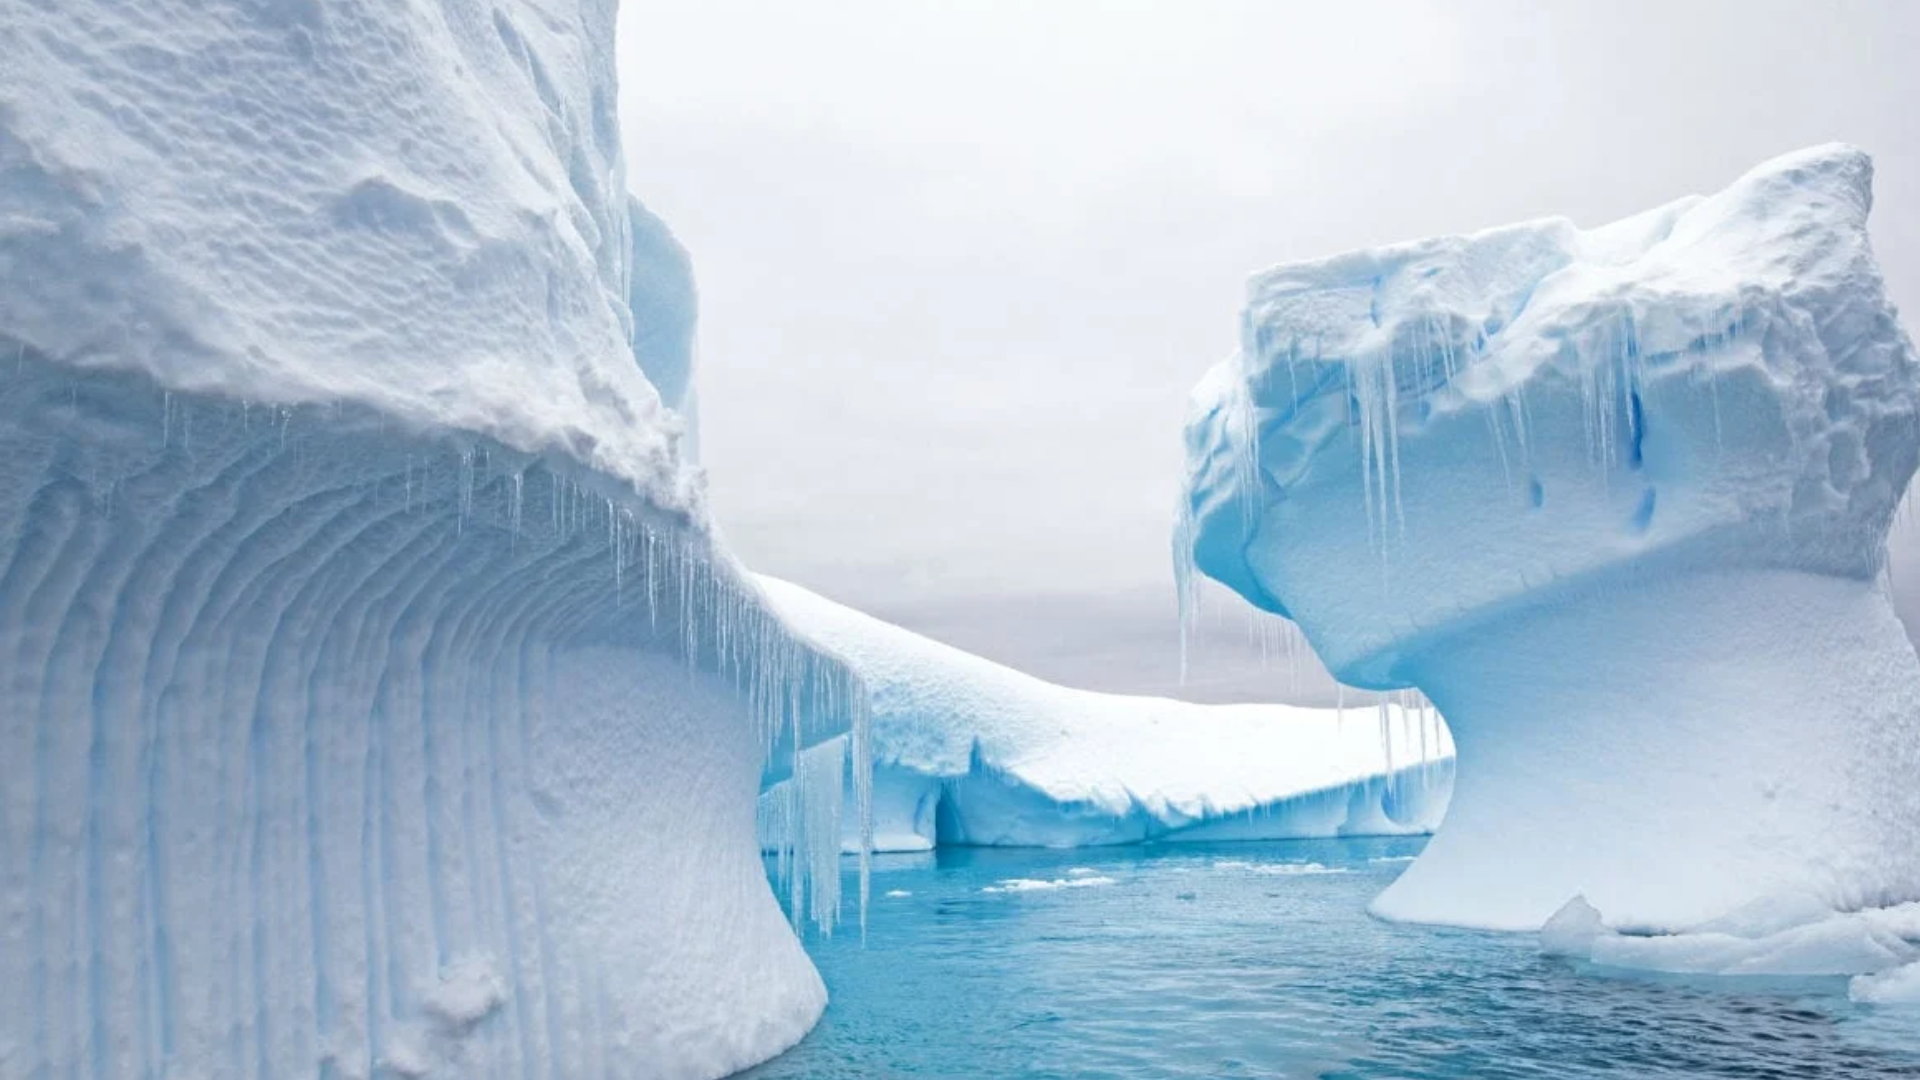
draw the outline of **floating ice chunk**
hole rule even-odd
[[[1600,914],[1581,896],[1575,896],[1545,923],[1540,932],[1542,952],[1548,955],[1590,960],[1595,940],[1607,933]]]
[[[1920,962],[1912,962],[1896,968],[1874,974],[1857,976],[1850,980],[1848,990],[1849,998],[1856,1002],[1880,1005],[1920,1006]]]
[[[1115,878],[1104,876],[1059,878],[1049,880],[1037,879],[1003,879],[994,885],[983,887],[981,891],[987,893],[1013,893],[1057,890],[1061,889],[1106,886],[1116,884]]]
[[[1596,964],[1665,972],[1728,975],[1842,975],[1877,971],[1912,960],[1917,950],[1900,939],[1857,917],[1838,916],[1756,939],[1709,932],[1640,936],[1607,934],[1594,940],[1591,958]]]
[[[1347,869],[1329,867],[1317,862],[1298,862],[1260,863],[1237,860],[1217,860],[1212,865],[1214,869],[1233,870],[1272,876],[1310,875],[1328,875],[1349,873]]]
[[[1684,974],[1802,976],[1852,975],[1885,971],[1920,958],[1920,948],[1896,933],[1897,920],[1875,911],[1841,913],[1812,907],[1799,895],[1764,899],[1724,917],[1675,933],[1620,933],[1604,926],[1602,915],[1580,896],[1570,901],[1540,930],[1542,952],[1586,960],[1603,966]]]

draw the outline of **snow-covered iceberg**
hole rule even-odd
[[[1453,749],[1446,725],[1430,707],[1389,704],[1342,710],[1273,705],[1198,705],[1161,698],[1092,692],[1051,684],[840,605],[796,585],[761,575],[758,580],[774,607],[792,627],[848,662],[869,689],[873,743],[872,840],[878,850],[922,850],[941,844],[1067,847],[1128,842],[1315,837],[1429,832],[1443,816],[1452,782]],[[763,796],[763,829],[785,836],[796,791],[781,783]]]
[[[628,205],[614,116],[613,5],[593,0],[472,6],[386,0],[252,4],[76,2],[10,6],[0,25],[0,753],[0,1076],[720,1076],[790,1046],[820,1015],[825,992],[769,891],[753,830],[763,764],[858,726],[858,679],[783,627],[713,538],[684,441],[691,402],[693,283],[669,233]]]
[[[1616,927],[1682,930],[1770,896],[1807,893],[1844,912],[1920,898],[1920,667],[1882,588],[1886,531],[1920,451],[1916,354],[1889,301],[1867,239],[1872,163],[1851,147],[1824,146],[1768,161],[1713,197],[1690,198],[1590,232],[1556,219],[1277,267],[1251,281],[1239,350],[1196,388],[1187,430],[1188,474],[1175,551],[1257,605],[1295,619],[1337,677],[1368,688],[1419,687],[1448,716],[1459,748],[1459,780],[1446,824],[1419,860],[1376,901],[1384,916],[1498,927],[1536,927],[1580,893]]]

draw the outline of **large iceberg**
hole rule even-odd
[[[1920,669],[1881,581],[1888,525],[1920,451],[1916,354],[1888,299],[1868,243],[1872,164],[1860,150],[1827,145],[1769,161],[1710,198],[1690,198],[1596,230],[1555,219],[1278,267],[1251,281],[1238,354],[1212,370],[1194,393],[1177,551],[1257,605],[1296,619],[1336,676],[1367,688],[1419,687],[1446,713],[1459,747],[1458,783],[1446,824],[1419,860],[1375,902],[1383,916],[1495,927],[1537,927],[1578,894],[1618,929],[1692,928],[1772,897],[1813,895],[1830,910],[1856,911],[1920,898]]]
[[[714,539],[687,448],[694,293],[685,258],[662,225],[628,204],[614,114],[613,4],[596,0],[470,5],[375,0],[10,4],[0,19],[0,642],[0,1076],[721,1076],[790,1046],[820,1015],[826,994],[768,888],[753,830],[763,766],[859,729],[863,691],[849,669],[789,633]],[[815,890],[829,916],[839,873]]]
[[[850,609],[793,584],[762,575],[757,580],[777,611],[794,628],[849,663],[869,689],[872,728],[872,845],[879,850],[924,850],[938,844],[1068,847],[1159,840],[1271,839],[1430,832],[1444,814],[1452,783],[1453,748],[1445,722],[1425,704],[1390,702],[1348,710],[1272,705],[1198,705],[1161,698],[1092,692],[1055,685]],[[788,826],[805,779],[797,785],[778,784],[763,797],[763,822]],[[831,748],[812,749],[832,777]],[[856,816],[848,815],[848,847],[857,846]]]

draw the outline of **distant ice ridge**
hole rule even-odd
[[[1136,842],[1399,834],[1431,831],[1441,818],[1451,789],[1453,746],[1445,723],[1430,709],[1372,706],[1344,711],[1272,705],[1198,705],[1158,698],[1098,693],[1057,686],[865,615],[790,583],[759,575],[760,587],[789,625],[847,661],[869,687],[874,760],[872,845],[879,850],[923,850],[939,844],[1065,847]],[[786,824],[794,790],[780,783],[763,796],[762,822]]]
[[[1616,928],[1685,931],[1772,895],[1813,895],[1831,912],[1856,912],[1920,899],[1920,668],[1881,583],[1887,527],[1920,453],[1916,354],[1887,297],[1867,239],[1872,163],[1852,147],[1824,145],[1763,164],[1725,189],[1586,232],[1556,219],[1279,267],[1251,281],[1239,353],[1210,372],[1195,391],[1187,430],[1188,480],[1176,525],[1176,557],[1268,610],[1294,618],[1338,678],[1368,688],[1419,687],[1451,721],[1461,768],[1446,826],[1374,907],[1391,918],[1535,929],[1579,893]]]
[[[864,751],[864,690],[849,668],[789,632],[710,533],[691,451],[693,290],[685,252],[626,196],[613,107],[613,5],[596,0],[467,8],[425,1],[253,4],[76,2],[12,7],[0,22],[0,616],[0,1077],[722,1076],[791,1046],[820,1016],[826,993],[767,887],[754,829],[762,775],[782,775],[821,743]],[[832,873],[801,885],[823,922],[839,910],[838,829],[821,837]],[[838,813],[837,790],[812,798],[812,813]]]

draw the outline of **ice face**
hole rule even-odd
[[[753,808],[764,765],[856,725],[863,692],[847,668],[793,637],[706,536],[659,510],[602,493],[618,485],[458,433],[416,437],[357,407],[278,410],[161,390],[143,376],[78,372],[26,352],[0,383],[0,519],[10,523],[0,568],[0,916],[14,945],[0,951],[0,1039],[7,1076],[84,1066],[105,1075],[277,1076],[325,1063],[343,1077],[413,1062],[440,1076],[486,1069],[708,1077],[739,1069],[795,1041],[818,1016],[825,994],[769,892],[755,842]],[[485,965],[497,1005],[452,1023],[440,986],[471,961]],[[816,889],[818,916],[832,918],[836,897]]]
[[[940,843],[1058,847],[1135,842],[1405,834],[1431,830],[1440,819],[1451,791],[1453,746],[1445,723],[1433,709],[1408,701],[1344,710],[1262,705],[1206,706],[1150,697],[1095,693],[1050,684],[839,605],[793,584],[759,576],[767,597],[789,625],[851,664],[869,690],[873,737],[873,845],[882,850],[923,850]],[[775,848],[806,793],[781,783],[762,800]]]
[[[685,254],[650,216],[633,228],[614,124],[610,3],[109,4],[9,9],[0,79],[0,693],[0,1076],[724,1076],[792,1045],[821,1014],[826,993],[769,890],[753,830],[758,785],[849,741],[865,774],[864,688],[846,666],[793,636],[709,531],[686,437],[692,406],[693,288]],[[838,910],[837,828],[799,858],[800,917],[830,925]]]
[[[633,329],[633,353],[648,381],[684,426],[678,449],[689,461],[697,457],[698,441],[697,393],[694,378],[696,358],[695,338],[698,300],[690,257],[666,223],[636,199],[628,199],[632,248],[629,294]]]
[[[1419,687],[1454,723],[1462,767],[1447,828],[1377,905],[1383,914],[1505,926],[1537,926],[1577,892],[1628,925],[1687,926],[1767,892],[1807,887],[1843,907],[1920,897],[1920,866],[1901,837],[1920,827],[1913,785],[1920,670],[1878,586],[1888,524],[1920,451],[1916,355],[1887,298],[1867,240],[1872,164],[1859,150],[1828,145],[1767,162],[1725,189],[1587,232],[1552,220],[1275,268],[1251,282],[1239,351],[1197,387],[1187,429],[1188,479],[1176,528],[1176,558],[1299,624],[1338,678],[1366,687]]]

